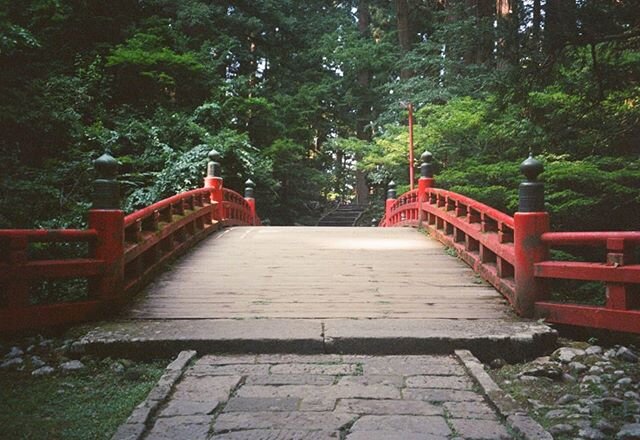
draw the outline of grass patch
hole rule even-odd
[[[64,374],[58,373],[45,377],[33,377],[29,371],[0,372],[0,439],[109,439],[120,424],[124,422],[135,406],[143,400],[164,371],[164,362],[139,363],[132,367],[138,374],[117,373],[109,367],[114,361],[85,361],[86,368],[76,372]]]

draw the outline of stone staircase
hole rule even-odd
[[[317,225],[319,226],[334,227],[354,227],[357,221],[366,209],[366,205],[346,204],[340,204],[337,208],[324,216],[320,219]]]

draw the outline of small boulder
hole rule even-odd
[[[19,357],[15,357],[9,359],[5,361],[0,364],[0,369],[16,369],[23,366],[24,362],[23,358]]]
[[[555,437],[564,434],[568,434],[574,431],[574,426],[569,424],[563,423],[562,424],[558,424],[554,425],[549,428],[549,433]]]
[[[634,352],[627,348],[623,346],[618,349],[616,353],[616,357],[622,360],[633,363],[637,363],[638,361],[638,357]]]
[[[500,358],[495,358],[497,359],[493,359],[489,364],[490,368],[496,370],[501,368],[505,366],[506,365],[506,361],[504,359]]]
[[[36,356],[31,356],[31,365],[36,369],[38,369],[42,367],[46,364],[40,357]]]
[[[556,405],[565,405],[569,403],[573,402],[577,400],[577,396],[570,394],[566,394],[562,396],[556,401]]]
[[[621,430],[616,434],[616,439],[621,440],[635,440],[640,439],[640,423],[634,423],[628,424],[622,426]]]
[[[47,366],[45,365],[31,372],[32,376],[47,376],[52,374],[56,371],[53,367]]]
[[[60,368],[63,372],[67,372],[80,370],[85,368],[85,365],[80,361],[76,360],[73,360],[62,363],[60,366]]]
[[[554,360],[567,364],[572,361],[575,357],[584,355],[585,351],[581,349],[568,347],[561,347],[553,352],[550,357]]]
[[[585,353],[588,355],[598,355],[603,353],[603,351],[602,347],[597,345],[593,345],[585,349]]]
[[[13,346],[10,350],[5,356],[5,359],[11,359],[20,357],[24,355],[24,351],[18,347],[17,346]]]
[[[584,439],[591,440],[605,440],[606,438],[605,434],[599,430],[594,428],[583,428],[578,431],[578,436]]]
[[[569,368],[574,372],[579,374],[583,372],[587,371],[588,367],[582,363],[575,361],[568,363]]]

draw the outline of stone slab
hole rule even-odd
[[[433,435],[445,437],[452,433],[444,417],[438,416],[423,416],[401,415],[365,415],[358,419],[351,429],[352,432],[363,431],[369,432],[384,431],[390,431],[418,433],[422,435]]]
[[[210,438],[210,440],[338,440],[340,437],[339,432],[331,432],[319,430],[317,431],[293,430],[258,429],[254,430],[244,430],[217,434]]]
[[[425,401],[396,400],[390,400],[386,399],[382,400],[366,399],[341,399],[336,407],[336,411],[359,414],[380,415],[422,415],[426,416],[443,415],[443,408]]]
[[[218,416],[214,424],[214,432],[220,432],[237,430],[256,429],[266,429],[277,430],[281,429],[302,430],[314,430],[337,431],[351,423],[355,415],[335,412],[253,412],[247,413],[239,412],[237,413],[223,413]]]
[[[557,338],[557,332],[548,326],[534,321],[520,321],[504,319],[480,319],[476,320],[452,319],[407,319],[397,320],[389,319],[373,320],[353,319],[349,320],[336,319],[323,321],[326,349],[328,353],[358,353],[382,355],[399,354],[449,354],[458,349],[468,349],[482,361],[489,361],[497,357],[510,361],[515,361],[539,355],[547,348],[553,346]]]
[[[121,321],[99,324],[92,329],[80,340],[88,353],[98,353],[115,357],[158,357],[174,355],[183,350],[194,350],[201,354],[214,353],[324,353],[324,341],[322,335],[322,322],[315,320],[265,320],[259,319],[237,320],[229,319],[195,320],[177,320]]]

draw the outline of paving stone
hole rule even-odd
[[[245,385],[332,385],[336,379],[334,376],[322,375],[298,374],[273,374],[269,375],[258,375],[256,376],[252,375],[248,377],[245,382]]]
[[[343,356],[335,354],[309,355],[285,354],[261,354],[257,356],[256,362],[259,363],[282,364],[289,363],[297,363],[330,364],[343,362]]]
[[[227,401],[230,393],[241,381],[241,376],[208,376],[204,377],[194,376],[187,376],[180,381],[176,386],[173,398],[178,399],[205,402],[217,401],[222,402]]]
[[[452,418],[475,419],[496,420],[497,418],[493,409],[487,404],[483,402],[447,402],[442,405],[443,407]]]
[[[336,440],[340,438],[340,432],[316,431],[303,431],[281,430],[246,430],[217,434],[210,438],[212,440]]]
[[[287,364],[280,364],[272,365],[270,370],[272,374],[309,374],[332,375],[344,375],[355,374],[357,371],[357,365],[353,364],[320,364],[298,363],[291,363]]]
[[[405,388],[402,392],[404,399],[411,400],[421,400],[435,402],[451,402],[474,401],[481,401],[484,399],[479,394],[465,390],[451,390],[437,389],[415,388]]]
[[[346,440],[447,440],[449,437],[445,435],[427,434],[399,431],[355,431],[346,436]]]
[[[147,440],[173,440],[178,439],[201,440],[206,440],[208,436],[211,420],[211,416],[176,416],[178,417],[161,418],[157,419],[153,427],[145,438]]]
[[[423,375],[417,376],[407,377],[405,381],[408,388],[431,388],[446,389],[469,390],[472,388],[472,382],[467,377],[461,376],[443,376]]]
[[[333,388],[333,385],[320,386],[312,385],[284,385],[280,386],[260,385],[245,385],[238,389],[237,394],[238,397],[296,397],[328,395]]]
[[[268,375],[270,366],[266,364],[232,364],[228,365],[196,365],[189,369],[186,374],[190,376],[196,376],[235,375]]]
[[[443,408],[424,401],[392,400],[351,399],[342,399],[337,403],[336,411],[350,413],[376,415],[443,415]]]
[[[134,424],[127,423],[120,425],[116,432],[111,438],[111,440],[137,440],[141,437],[144,432],[146,428],[143,423],[136,423]]]
[[[196,362],[193,366],[208,365],[218,365],[241,364],[249,364],[256,363],[256,355],[205,355]]]
[[[364,375],[382,374],[387,375],[459,375],[461,376],[465,374],[464,369],[454,359],[440,356],[387,356],[383,357],[373,357],[362,361]]]
[[[512,438],[503,425],[496,421],[491,420],[467,419],[449,419],[449,421],[456,432],[466,439],[473,440],[508,440]]]
[[[224,412],[245,412],[268,411],[296,411],[301,400],[298,398],[285,397],[283,398],[256,398],[234,397],[229,400],[224,409]]]
[[[214,400],[206,402],[192,401],[187,400],[171,399],[166,407],[162,409],[158,417],[169,417],[195,415],[204,415],[211,414],[218,407],[219,402]]]
[[[404,387],[404,377],[395,375],[368,375],[364,376],[347,376],[341,377],[338,381],[338,385],[391,385],[400,388]]]
[[[302,400],[299,406],[299,411],[314,411],[312,412],[332,411],[335,409],[337,402],[337,398],[327,397],[328,396],[320,397],[309,396],[302,399]]]
[[[236,413],[223,413],[218,416],[214,424],[214,432],[254,429],[264,429],[279,430],[283,429],[298,430],[313,430],[336,431],[351,423],[355,416],[351,414],[332,412],[253,412],[249,413],[241,412]]]
[[[389,385],[379,385],[339,384],[334,386],[334,395],[338,398],[359,398],[382,399],[400,399],[402,398],[400,390],[396,387]]]
[[[237,395],[240,397],[298,397],[302,398],[306,396],[323,397],[327,397],[336,399],[343,398],[361,398],[384,399],[400,399],[401,397],[399,388],[387,385],[372,385],[368,386],[352,384],[344,385],[315,386],[309,385],[289,385],[277,386],[245,385],[239,389]]]
[[[402,432],[419,433],[423,435],[433,435],[446,437],[452,433],[443,416],[421,416],[399,415],[366,415],[358,419],[352,427],[350,432],[365,431],[369,432],[384,431],[391,431]],[[399,436],[395,438],[403,438]]]

